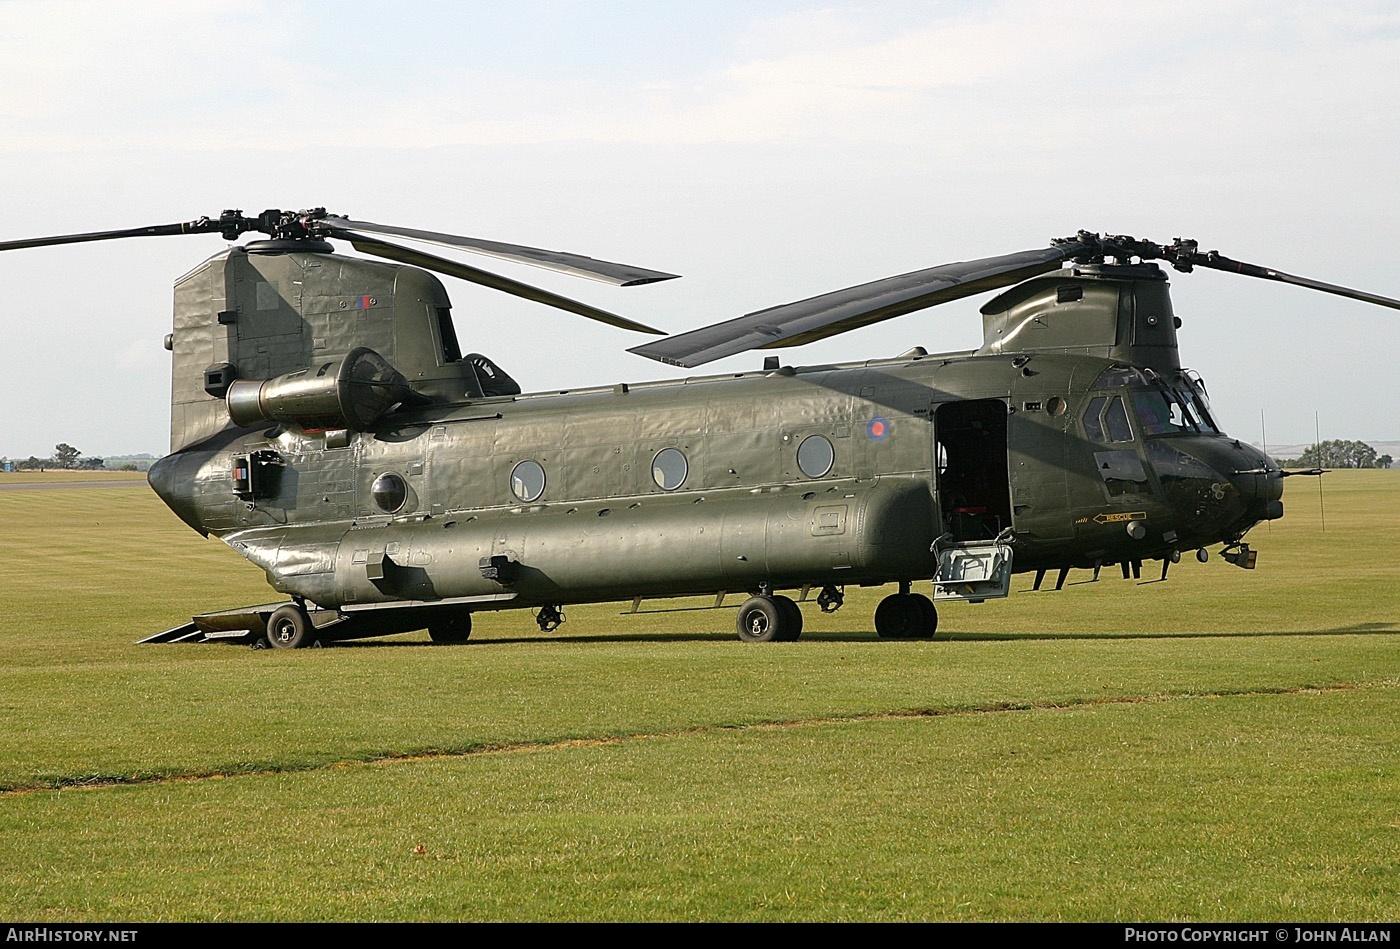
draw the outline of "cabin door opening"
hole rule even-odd
[[[939,404],[935,408],[934,445],[937,494],[943,530],[959,543],[990,540],[1012,525],[1009,480],[1007,433],[1007,404],[1001,399],[980,399]]]

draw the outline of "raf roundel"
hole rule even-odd
[[[867,434],[870,440],[875,441],[883,441],[888,435],[890,431],[890,424],[888,420],[883,417],[875,417],[868,422],[867,427]]]

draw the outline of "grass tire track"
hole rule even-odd
[[[789,730],[839,724],[1038,711],[1049,711],[1191,700],[1319,694],[1395,688],[1400,680],[1388,678],[1365,683],[1334,683],[1324,686],[1295,686],[1261,689],[1168,692],[1037,702],[999,702],[908,709],[733,724],[707,724],[667,730],[621,734],[505,742],[478,742],[459,748],[430,748],[345,757],[334,761],[278,766],[119,774],[103,774],[60,776],[41,781],[0,786],[0,800],[38,793],[68,790],[92,790],[315,772],[360,767],[467,758],[475,756],[532,753],[580,747],[598,747],[688,736],[732,732]]]

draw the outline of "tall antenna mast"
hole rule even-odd
[[[1318,467],[1322,468],[1322,458],[1320,434],[1320,424],[1318,418],[1318,413],[1315,409],[1315,442],[1318,458]],[[1325,532],[1325,508],[1323,498],[1323,487],[1321,475],[1318,479],[1319,493],[1319,505],[1321,525],[1321,530]]]
[[[1261,414],[1261,447],[1266,459],[1266,467],[1268,463],[1269,455],[1267,445],[1267,437],[1265,421],[1265,410],[1261,407],[1260,416]],[[1272,529],[1272,521],[1268,521],[1268,532],[1271,533]]]

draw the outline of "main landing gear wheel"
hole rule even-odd
[[[472,618],[470,613],[464,613],[435,620],[429,624],[428,630],[432,643],[444,645],[468,643],[472,627]]]
[[[266,631],[268,640],[274,648],[283,649],[303,648],[312,645],[315,640],[315,628],[306,610],[295,604],[288,604],[280,607],[271,614],[267,623]]]
[[[740,607],[736,621],[738,637],[744,642],[767,642],[796,640],[800,636],[803,618],[799,607],[790,598],[783,596],[760,596],[751,597]]]
[[[799,638],[803,627],[803,615],[797,603],[787,596],[776,595],[771,598],[784,613],[784,628],[776,639],[780,641],[794,641]]]
[[[882,638],[933,638],[937,627],[937,611],[931,600],[922,594],[902,593],[889,595],[881,601],[876,610],[874,620],[877,635]]]

